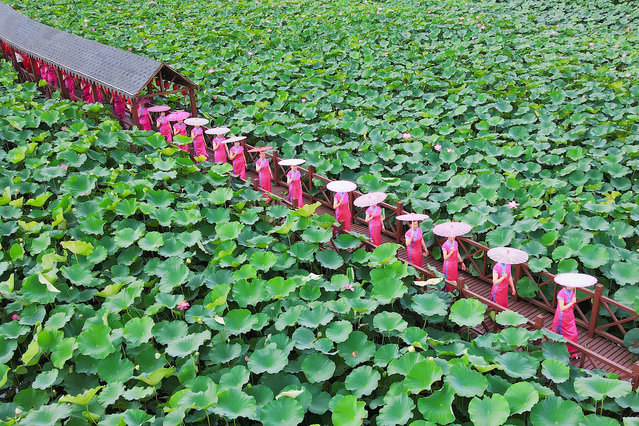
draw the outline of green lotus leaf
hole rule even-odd
[[[579,252],[579,258],[584,265],[588,268],[595,269],[600,267],[608,263],[610,259],[609,251],[604,247],[600,246],[596,246],[592,244],[586,244]]]
[[[367,410],[365,409],[366,403],[362,401],[358,401],[356,397],[351,395],[346,395],[341,398],[333,408],[331,417],[333,424],[345,426],[358,426],[362,424],[363,420],[367,418]]]
[[[340,343],[346,341],[353,329],[352,324],[347,321],[342,320],[333,322],[326,328],[325,333],[327,337],[336,343]]]
[[[523,413],[531,410],[531,409],[539,400],[539,394],[531,384],[527,382],[520,382],[510,385],[504,394],[510,408],[510,412],[513,414]]]
[[[631,392],[632,386],[630,382],[614,379],[605,378],[600,376],[593,376],[589,377],[579,377],[574,379],[574,387],[577,394],[585,398],[592,398],[597,401],[603,400],[606,397],[614,398],[627,396]]]
[[[466,397],[477,396],[483,395],[488,386],[488,381],[482,374],[467,367],[461,364],[456,364],[450,368],[450,370],[444,380],[458,395]]]
[[[446,315],[448,311],[448,303],[434,292],[430,292],[413,296],[411,307],[415,312],[426,317],[437,315]]]
[[[339,254],[332,250],[323,250],[316,253],[316,258],[319,263],[326,268],[330,270],[336,270],[341,267],[344,263],[343,259]]]
[[[277,373],[284,369],[288,363],[287,353],[284,351],[276,348],[274,344],[268,347],[254,351],[250,356],[248,362],[248,366],[250,371],[255,374],[266,372],[273,374]]]
[[[639,354],[639,328],[635,328],[628,331],[624,337],[624,343],[626,347],[631,353],[635,354]]]
[[[486,310],[486,306],[484,305],[476,299],[461,299],[455,302],[451,307],[449,316],[450,320],[461,326],[472,327],[476,326],[483,321]]]
[[[394,277],[389,277],[384,279],[378,279],[374,281],[373,288],[371,292],[371,297],[383,304],[390,303],[394,300],[403,296],[408,291],[407,287],[402,284],[401,281]]]
[[[123,330],[123,336],[127,342],[127,345],[131,347],[135,347],[147,341],[153,337],[152,329],[154,325],[152,318],[146,317],[140,318],[133,318],[126,323]]]
[[[94,190],[97,180],[95,177],[91,177],[87,175],[81,174],[76,174],[65,180],[62,184],[61,189],[76,196],[88,195]]]
[[[98,374],[101,379],[108,383],[119,382],[127,382],[133,375],[134,364],[130,360],[121,357],[120,353],[113,353],[100,362],[98,366]]]
[[[220,241],[235,240],[239,235],[244,226],[238,222],[228,222],[226,223],[218,223],[215,228],[215,232],[217,237]]]
[[[486,234],[486,241],[490,246],[495,247],[500,247],[509,246],[515,236],[514,231],[510,228],[501,227],[495,229],[491,231]]]
[[[154,231],[147,233],[144,237],[138,240],[138,244],[141,249],[147,251],[157,251],[164,244],[164,240],[161,233]]]
[[[401,246],[397,244],[393,243],[384,243],[379,246],[375,248],[372,254],[370,255],[369,260],[370,265],[373,266],[385,265],[394,262],[396,259],[396,254],[398,250]]]
[[[419,393],[424,390],[430,390],[433,383],[441,379],[444,372],[434,360],[424,360],[423,361],[417,362],[409,371],[404,381],[404,386],[405,390],[415,394]]]
[[[401,332],[405,330],[407,326],[407,322],[403,320],[402,316],[395,312],[381,312],[373,317],[373,326],[382,332],[386,332],[395,331]]]
[[[90,255],[94,248],[92,244],[81,241],[64,241],[60,243],[64,248],[72,252],[72,253],[86,256]]]
[[[251,255],[250,259],[251,265],[253,265],[257,270],[266,271],[270,270],[271,267],[277,263],[277,257],[273,252],[256,251]]]
[[[305,357],[302,363],[302,370],[310,383],[319,383],[328,381],[332,377],[335,370],[335,363],[329,359],[326,355],[315,353]]]
[[[547,359],[542,362],[542,374],[546,377],[551,380],[555,383],[562,383],[569,379],[570,373],[570,368],[565,364],[555,359]]]
[[[54,370],[44,371],[37,375],[32,384],[33,389],[47,389],[51,387],[54,383],[58,377],[59,370],[53,369]],[[6,370],[3,375],[4,382],[0,379],[0,388],[6,381],[6,377],[8,370]]]
[[[435,391],[428,397],[419,399],[417,405],[419,410],[425,418],[427,418],[439,424],[447,424],[453,422],[455,419],[452,408],[452,403],[455,397],[455,391],[445,384],[441,389]]]
[[[535,424],[544,425],[571,424],[578,424],[584,418],[582,410],[577,403],[554,396],[547,397],[535,405],[532,409],[530,415],[530,421]]]
[[[262,408],[259,416],[261,423],[267,426],[295,426],[303,422],[305,410],[297,400],[288,398],[281,398],[279,399],[267,402]]]
[[[351,371],[346,378],[345,383],[346,389],[350,390],[358,399],[362,396],[371,394],[377,387],[381,376],[379,373],[369,366],[360,366]]]
[[[525,379],[527,379],[536,375],[539,364],[539,360],[530,355],[530,354],[518,352],[507,352],[496,357],[495,362],[504,367],[504,371],[511,377]]]
[[[72,411],[71,405],[67,404],[55,403],[56,404],[44,405],[35,410],[30,410],[27,416],[22,420],[26,424],[36,426],[48,426],[56,424],[62,419],[69,417]]]
[[[68,395],[64,395],[59,399],[59,403],[67,402],[78,405],[87,406],[89,403],[95,396],[99,390],[103,388],[103,386],[99,386],[94,388],[88,389],[81,394],[74,396]]]
[[[338,352],[348,366],[354,367],[361,363],[365,362],[372,358],[375,352],[375,344],[367,339],[367,335],[359,331],[354,331],[349,336],[347,340],[337,345]]]
[[[507,420],[510,414],[510,408],[507,400],[503,395],[495,394],[490,397],[488,396],[482,399],[475,397],[471,400],[468,407],[468,411],[471,421],[475,424],[498,426],[504,424]]]
[[[528,322],[527,318],[520,314],[516,312],[509,310],[505,310],[498,313],[495,318],[496,322],[500,325],[504,326],[517,327],[525,324]]]
[[[377,419],[380,424],[389,425],[405,425],[412,417],[412,411],[415,407],[415,405],[411,398],[406,393],[400,393],[400,394],[386,400],[386,404],[381,408]]]
[[[613,262],[610,272],[611,277],[620,285],[632,284],[636,283],[636,277],[639,276],[639,265],[629,262]]]
[[[78,337],[77,342],[80,353],[98,359],[104,359],[110,354],[116,351],[109,337],[111,330],[108,326],[98,324],[90,327],[83,331]]]
[[[167,344],[166,353],[171,356],[180,358],[185,357],[198,350],[198,348],[211,338],[211,333],[208,329],[202,332],[189,334],[173,340]]]
[[[212,407],[213,412],[225,418],[232,420],[241,417],[252,419],[256,419],[257,408],[255,398],[237,389],[227,389],[217,394],[218,400]]]

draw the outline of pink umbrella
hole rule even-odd
[[[378,204],[382,202],[387,198],[387,194],[380,192],[374,192],[372,193],[365,194],[359,197],[354,201],[354,205],[358,207],[367,207],[372,206]]]
[[[147,109],[151,112],[165,112],[170,110],[171,108],[170,106],[166,105],[157,105],[155,106],[150,107]]]
[[[343,180],[336,181],[332,181],[327,184],[327,189],[333,192],[351,192],[355,190],[357,186],[354,182]]]
[[[408,222],[417,221],[421,221],[425,220],[429,218],[429,216],[425,214],[411,213],[407,213],[409,214],[405,214],[397,216],[397,220],[404,221],[410,221]]]
[[[184,120],[190,117],[190,113],[189,113],[185,111],[176,111],[167,115],[166,118],[170,121],[175,121]]]
[[[469,232],[472,228],[472,226],[466,223],[462,222],[447,222],[436,225],[433,229],[433,232],[435,235],[447,237],[454,237],[463,235]]]
[[[192,117],[194,118],[189,118],[185,120],[184,119],[184,123],[190,126],[202,126],[208,124],[209,120],[208,120],[204,118],[200,118]]]
[[[285,159],[279,161],[279,164],[283,166],[298,166],[305,163],[305,160],[301,159]]]
[[[264,146],[260,147],[256,147],[252,149],[251,149],[247,152],[260,152],[267,151],[273,149],[273,147],[271,146]]]
[[[246,137],[244,136],[235,136],[230,138],[229,138],[224,141],[226,143],[242,142],[242,141],[246,140]]]
[[[231,129],[224,127],[214,127],[216,128],[212,128],[205,131],[206,134],[215,135],[223,135],[231,131],[229,130]]]
[[[562,286],[582,288],[591,286],[595,285],[598,281],[596,277],[587,274],[575,273],[562,273],[554,276],[554,281]]]
[[[524,251],[508,247],[497,247],[489,250],[487,254],[489,258],[497,262],[513,265],[525,263],[529,259],[529,255]]]

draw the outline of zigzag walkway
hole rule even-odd
[[[588,329],[578,326],[579,332],[579,341],[580,359],[572,362],[578,367],[592,369],[601,369],[618,374],[623,379],[633,379],[633,385],[638,385],[639,365],[633,361],[632,354],[623,346],[603,337],[598,336],[588,337]],[[519,313],[529,320],[529,328],[545,328],[550,329],[553,319],[553,314],[536,306],[524,299],[520,298],[516,301],[510,301],[509,309]],[[485,304],[491,307],[496,306],[489,300],[491,285],[466,272],[459,271],[461,281],[465,287],[463,296],[469,296],[476,297]],[[424,258],[424,263],[437,270],[442,270],[442,262],[429,255]],[[278,185],[273,181],[272,193],[284,198],[288,188]],[[488,319],[478,327],[477,331],[484,333],[497,326]],[[353,223],[351,227],[352,231],[364,235],[368,233],[367,227],[361,224]],[[320,214],[326,213],[334,216],[334,210],[324,205],[320,205],[316,212]],[[403,247],[398,250],[397,256],[400,260],[407,261],[406,249]],[[253,182],[257,182],[257,174],[253,171],[247,169],[247,175]],[[382,234],[382,242],[397,242],[388,235]],[[311,199],[305,193],[304,204],[312,203]]]

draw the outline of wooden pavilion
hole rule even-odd
[[[93,99],[100,99],[103,95],[119,96],[130,105],[131,122],[139,126],[137,108],[141,101],[157,97],[180,93],[189,97],[191,114],[197,116],[195,93],[197,85],[166,64],[123,50],[74,35],[32,20],[0,1],[0,39],[2,55],[13,64],[19,75],[21,81],[37,82],[42,78],[37,64],[44,64],[55,72],[55,80],[58,84],[52,85],[51,90],[58,88],[64,97],[74,100],[82,100],[81,96],[71,92],[63,82],[65,78],[71,77],[85,85],[89,85]]]

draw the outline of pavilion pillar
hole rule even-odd
[[[136,99],[132,99],[131,102],[131,111],[132,125],[138,127],[138,129],[143,130],[142,126],[139,121],[138,110],[138,100]]]
[[[197,107],[195,97],[195,90],[192,88],[190,88],[189,91],[191,114],[193,117],[197,117],[198,115]]]
[[[66,83],[63,79],[60,71],[59,68],[55,67],[55,71],[56,77],[58,81],[59,87],[61,91],[61,93],[64,98],[71,99],[68,92],[66,85]]]

